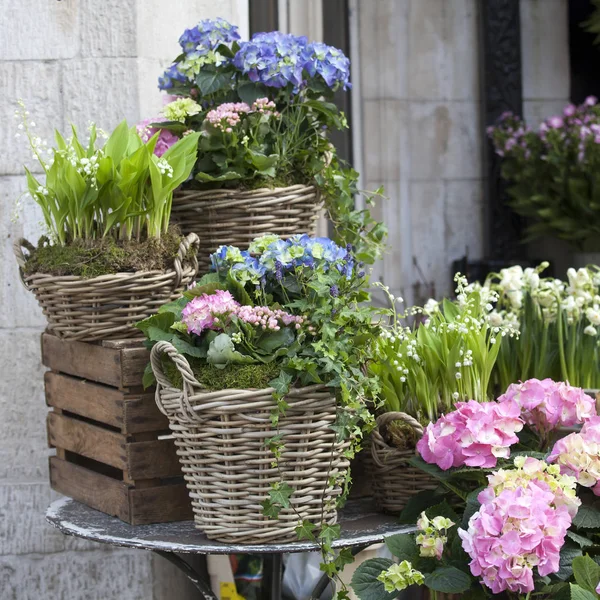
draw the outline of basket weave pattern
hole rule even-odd
[[[195,253],[189,251],[191,247],[198,248],[199,239],[195,234],[190,234],[182,240],[171,271],[144,271],[109,274],[91,278],[76,276],[57,276],[38,273],[24,275],[22,270],[27,260],[22,248],[32,251],[33,246],[23,238],[14,244],[14,250],[20,270],[21,279],[26,288],[34,293],[47,319],[49,332],[67,340],[92,341],[140,336],[140,331],[134,328],[133,324],[156,313],[161,305],[180,296],[182,292],[194,279],[198,269]]]
[[[381,431],[392,421],[402,420],[411,425],[420,438],[423,433],[423,427],[419,422],[404,412],[387,412],[376,418],[377,426],[371,434],[371,454],[373,462],[373,491],[376,503],[381,510],[389,514],[398,515],[412,496],[424,490],[434,490],[437,486],[435,480],[418,469],[410,465],[408,461],[415,456],[415,450],[401,450],[391,446],[386,442]]]
[[[209,255],[222,245],[233,245],[246,250],[253,239],[267,233],[277,234],[286,239],[297,233],[315,234],[317,222],[322,205],[319,193],[314,186],[295,185],[284,188],[264,188],[253,190],[222,189],[206,191],[178,189],[174,192],[171,216],[171,220],[178,225],[184,233],[193,232],[200,236],[199,268],[201,273],[208,271],[210,264]]]
[[[167,415],[194,510],[196,527],[204,531],[208,538],[229,543],[265,543],[297,539],[295,529],[301,520],[308,520],[315,524],[335,523],[337,516],[333,500],[341,494],[341,488],[330,486],[330,477],[345,472],[349,465],[342,453],[349,443],[339,443],[331,427],[336,419],[336,400],[324,386],[316,385],[292,390],[286,398],[289,407],[279,420],[279,431],[283,445],[279,468],[273,465],[274,456],[265,441],[276,434],[271,424],[271,414],[276,405],[272,395],[273,389],[204,391],[196,380],[186,359],[168,342],[157,342],[151,353],[152,367],[158,383],[156,397],[159,408]],[[293,488],[290,508],[281,510],[277,519],[265,517],[261,503],[268,499],[272,484],[282,480]],[[164,352],[171,358],[183,377],[183,390],[175,389],[162,372],[161,356]]]

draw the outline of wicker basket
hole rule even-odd
[[[13,246],[19,267],[21,279],[26,288],[34,293],[48,321],[48,331],[59,337],[67,340],[92,341],[140,336],[140,332],[131,325],[156,313],[159,307],[168,301],[177,298],[194,279],[198,269],[195,253],[189,251],[191,247],[198,248],[199,240],[195,234],[190,234],[182,240],[172,271],[149,271],[125,272],[100,276],[87,279],[79,276],[59,276],[37,273],[25,276],[22,270],[27,260],[22,248],[32,251],[34,246],[22,238]]]
[[[315,234],[317,222],[322,205],[319,192],[314,186],[294,185],[283,188],[264,188],[252,190],[221,189],[206,191],[180,189],[175,191],[173,198],[171,220],[178,225],[184,233],[193,232],[200,236],[199,267],[200,274],[208,271],[210,264],[209,255],[222,245],[233,245],[245,250],[254,238],[268,233],[277,234],[284,238],[300,233]]]
[[[275,435],[271,422],[271,414],[276,405],[272,395],[273,389],[205,391],[196,380],[186,359],[168,342],[158,342],[151,352],[151,363],[157,382],[156,400],[160,410],[167,415],[191,499],[197,528],[202,529],[208,538],[229,543],[266,543],[298,539],[295,530],[301,520],[332,524],[336,522],[335,498],[341,494],[341,488],[330,485],[330,477],[345,471],[350,463],[342,454],[348,443],[338,443],[331,427],[336,419],[336,400],[324,386],[316,385],[292,390],[285,399],[289,406],[278,422],[284,445],[278,468],[273,465],[274,456],[265,441]],[[290,508],[281,510],[278,519],[264,517],[261,503],[268,499],[272,484],[282,480],[293,488]],[[183,379],[183,390],[174,388],[162,371],[162,355],[172,358]]]
[[[399,514],[412,496],[424,490],[434,490],[437,486],[435,480],[418,469],[412,466],[408,462],[415,454],[415,450],[400,450],[389,445],[385,440],[381,430],[393,421],[402,420],[412,426],[419,437],[423,435],[423,428],[421,424],[406,413],[400,412],[387,412],[376,418],[377,427],[371,434],[371,453],[373,461],[373,491],[376,502],[381,511],[394,515]]]

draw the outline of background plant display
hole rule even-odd
[[[275,32],[255,34],[250,41],[241,41],[237,28],[222,19],[203,21],[183,33],[179,40],[182,52],[159,80],[159,87],[178,98],[165,106],[160,117],[144,122],[143,127],[162,129],[160,149],[192,130],[201,132],[198,160],[193,173],[196,186],[203,189],[218,187],[252,188],[285,186],[297,183],[315,183],[322,192],[339,244],[352,243],[359,259],[371,262],[380,254],[386,228],[372,219],[368,210],[354,210],[358,175],[354,170],[343,167],[329,138],[329,132],[347,127],[346,118],[331,101],[336,90],[349,88],[350,63],[340,50],[321,43],[309,43],[306,38]],[[367,195],[368,204],[373,196]]]
[[[32,255],[26,266],[26,270],[67,269],[72,274],[93,274],[93,263],[96,258],[110,269],[110,259],[127,270],[127,254],[114,249],[115,244],[159,240],[165,235],[173,248],[166,247],[171,261],[179,245],[178,236],[168,236],[171,205],[173,190],[187,179],[196,160],[198,133],[190,135],[173,145],[159,157],[153,152],[158,141],[158,133],[144,143],[134,128],[130,129],[124,121],[117,126],[102,146],[99,142],[96,126],[92,124],[87,142],[82,142],[75,127],[67,140],[56,130],[56,147],[50,149],[47,143],[33,134],[27,112],[22,102],[15,115],[22,121],[19,126],[28,139],[33,154],[42,168],[46,180],[42,181],[25,167],[29,193],[41,208],[51,246],[44,243]],[[149,248],[156,252],[163,248],[156,243]],[[66,250],[67,246],[76,248],[76,254]],[[99,255],[111,249],[104,257]]]
[[[548,263],[543,263],[536,269],[528,268],[524,270],[518,265],[489,276],[486,286],[498,293],[498,303],[489,316],[490,323],[500,326],[509,326],[519,331],[519,335],[505,340],[500,350],[496,364],[494,378],[495,384],[504,390],[510,383],[535,377],[541,379],[549,377],[558,380],[563,380],[587,389],[600,388],[599,352],[600,298],[600,269],[593,267],[567,270],[567,281],[541,276]]]
[[[518,213],[534,220],[528,228],[529,239],[547,234],[556,235],[588,251],[596,251],[598,244],[595,239],[600,231],[600,202],[597,167],[599,158],[600,124],[600,108],[595,97],[588,97],[582,106],[566,105],[562,115],[550,117],[542,123],[537,131],[533,131],[522,119],[510,113],[504,113],[496,126],[488,129],[497,154],[502,157],[502,175],[509,182],[513,208]]]
[[[417,448],[420,454],[411,463],[437,479],[441,486],[438,492],[423,492],[411,500],[401,516],[402,522],[417,523],[417,535],[402,534],[388,537],[385,543],[399,564],[387,559],[372,559],[360,565],[352,579],[352,587],[361,599],[393,600],[401,590],[415,584],[428,586],[434,598],[437,593],[460,594],[461,598],[567,598],[590,599],[600,596],[600,512],[596,498],[599,493],[600,417],[596,416],[595,401],[580,389],[561,383],[533,379],[520,384],[513,384],[496,402],[458,403],[457,409],[429,425]],[[560,427],[583,425],[581,431],[556,441]]]

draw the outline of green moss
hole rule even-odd
[[[140,242],[134,241],[117,242],[110,238],[95,240],[77,240],[66,246],[48,245],[46,238],[41,238],[36,249],[32,251],[25,264],[25,274],[42,273],[59,276],[72,275],[90,278],[106,274],[144,270],[168,270],[173,268],[173,260],[177,254],[181,240],[180,230],[172,228],[159,239],[153,237]]]
[[[249,389],[253,388],[260,389],[268,387],[269,382],[279,374],[280,368],[276,363],[241,365],[230,364],[224,369],[219,369],[212,365],[204,363],[199,360],[190,360],[190,365],[197,381],[209,390],[214,391],[224,389]],[[182,379],[181,374],[170,359],[166,358],[162,360],[164,373],[174,386],[178,388],[182,388]]]
[[[401,450],[411,449],[415,448],[418,440],[418,437],[413,427],[404,421],[400,420],[394,420],[387,427],[387,440],[390,445]]]

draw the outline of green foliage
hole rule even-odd
[[[581,27],[590,33],[595,34],[594,44],[600,44],[600,0],[591,0],[591,3],[594,7],[594,9],[588,18],[580,24]]]
[[[596,589],[600,583],[600,566],[593,559],[586,555],[587,556],[579,556],[574,559],[572,567],[575,580],[580,587],[596,596]]]
[[[83,144],[74,126],[69,141],[56,131],[56,146],[52,151],[52,158],[49,162],[43,156],[37,138],[31,134],[22,102],[20,112],[33,153],[44,171],[45,181],[40,180],[26,168],[29,193],[42,209],[43,217],[53,242],[63,246],[77,240],[89,240],[109,237],[120,240],[158,238],[168,230],[173,190],[186,180],[196,160],[198,133],[191,134],[169,148],[160,158],[153,154],[158,134],[145,145],[134,128],[129,129],[125,121],[118,125],[101,148],[97,143],[97,131],[95,126],[91,126],[89,143]]]
[[[384,584],[376,579],[381,572],[386,570],[394,564],[391,560],[384,558],[375,558],[362,562],[356,570],[352,578],[351,584],[354,591],[361,600],[393,600],[398,596],[397,592],[386,592],[384,588]]]
[[[438,568],[425,576],[425,585],[430,589],[437,592],[452,594],[459,594],[468,590],[471,586],[471,579],[469,575],[462,571],[452,566]]]

